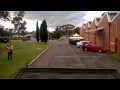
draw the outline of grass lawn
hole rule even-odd
[[[24,42],[20,40],[13,40],[11,41],[14,47],[13,49],[13,53],[12,57],[13,55],[13,60],[7,60],[7,58],[6,45],[8,44],[0,43],[0,79],[12,79],[13,77],[19,70],[20,69],[24,67],[25,67],[26,63],[30,63],[33,59],[45,49],[49,46],[49,44],[33,43]]]
[[[120,60],[120,55],[117,55],[116,53],[109,50],[110,51],[107,51],[108,54],[112,56],[112,57]]]
[[[120,56],[116,54],[112,54],[112,57],[120,60]]]

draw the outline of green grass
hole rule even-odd
[[[114,52],[109,50],[106,52],[112,57],[118,59],[120,59],[120,55],[118,55]]]
[[[13,55],[11,56],[13,56],[13,60],[7,60],[7,53],[5,49],[7,44],[1,43],[0,44],[0,79],[9,79],[13,78],[13,77],[21,68],[25,67],[26,63],[29,63],[39,54],[46,48],[50,45],[48,44],[34,43],[30,43],[24,42],[20,40],[15,40],[13,41],[13,40],[11,41],[14,47],[13,51]]]
[[[116,53],[114,52],[109,50],[106,52],[110,55]]]
[[[120,61],[120,56],[116,54],[114,54],[110,55],[114,58],[119,59]]]

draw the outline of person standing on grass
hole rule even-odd
[[[10,42],[11,54],[13,54],[13,46]]]
[[[10,45],[7,45],[6,49],[8,53],[8,60],[11,59],[12,61],[12,55]]]

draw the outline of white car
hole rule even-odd
[[[91,41],[79,41],[81,42],[76,42],[77,47],[82,48],[83,44],[83,43],[87,44]]]
[[[82,38],[84,37],[69,37],[69,43],[73,44],[77,44],[75,43],[85,39]]]

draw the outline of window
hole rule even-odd
[[[118,13],[110,13],[108,14],[110,21],[113,20],[113,19],[116,15]]]
[[[88,23],[89,28],[92,22],[88,22]]]
[[[96,23],[98,24],[100,20],[100,18],[98,19],[96,19]]]

